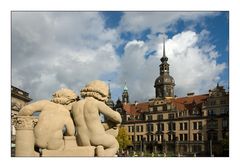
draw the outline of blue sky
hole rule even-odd
[[[31,97],[35,100],[42,99],[49,99],[54,91],[62,87],[67,87],[79,94],[80,89],[88,82],[95,79],[99,79],[110,82],[113,100],[120,97],[126,80],[128,86],[131,102],[138,101],[144,101],[155,96],[153,87],[155,79],[159,76],[159,69],[160,59],[162,55],[162,38],[166,37],[166,54],[169,59],[170,69],[170,75],[174,77],[176,84],[174,93],[178,96],[183,96],[190,92],[195,92],[196,94],[207,93],[209,89],[215,87],[218,82],[228,88],[228,43],[229,33],[228,24],[229,12],[113,12],[12,12],[12,84],[29,92]]]

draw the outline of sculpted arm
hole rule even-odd
[[[112,121],[112,122],[120,124],[122,122],[121,115],[117,112],[113,110],[104,103],[102,102],[98,102],[98,108],[101,113],[105,116],[108,117],[106,118]]]
[[[40,100],[42,101],[38,101],[25,106],[19,111],[18,115],[21,116],[29,116],[33,114],[34,112],[38,111],[42,111],[43,107],[48,103],[50,102],[47,100]]]

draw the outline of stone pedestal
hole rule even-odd
[[[15,118],[16,137],[16,147],[15,156],[39,156],[39,153],[35,152],[34,149],[35,140],[34,138],[34,134],[33,130],[37,122],[37,120],[35,117],[29,116],[19,116]]]
[[[62,150],[45,150],[47,149],[42,150],[42,156],[45,157],[54,156],[52,157],[65,156],[84,156],[86,157],[93,156],[91,157],[95,156],[95,147],[91,146],[77,146],[76,139],[76,137],[74,136],[64,136],[64,149]]]
[[[57,157],[61,156],[68,157],[78,156],[79,158],[79,156],[84,157],[91,157],[89,156],[94,157],[95,155],[95,147],[91,146],[85,146],[87,147],[81,146],[83,147],[78,147],[65,150],[61,151],[55,150],[48,150],[44,149],[42,152],[42,157],[51,157],[49,156]]]
[[[76,138],[75,136],[64,136],[64,150],[72,149],[78,147],[77,145]]]

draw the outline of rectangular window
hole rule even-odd
[[[148,115],[147,118],[148,121],[151,121],[152,119],[152,115]]]
[[[176,130],[176,124],[174,123],[168,123],[168,128],[169,132],[171,130]]]
[[[184,134],[184,141],[187,141],[188,140],[187,135],[188,134]]]
[[[139,126],[136,126],[136,132],[139,132]]]
[[[171,109],[171,105],[169,104],[167,104],[167,110],[170,110]]]
[[[136,131],[135,130],[135,126],[132,126],[132,132]]]
[[[200,132],[198,135],[198,140],[201,141],[202,141],[202,134]]]
[[[153,124],[148,124],[147,126],[147,130],[148,132],[152,132],[153,130]]]
[[[151,135],[151,141],[154,141],[154,137],[155,136]]]
[[[163,106],[163,111],[167,111],[167,105],[165,103]]]
[[[197,130],[197,122],[193,122],[193,129],[196,130]]]
[[[164,123],[162,123],[161,126],[162,131],[164,131]]]
[[[140,141],[140,135],[137,135],[137,141]]]
[[[161,114],[157,116],[158,121],[159,120],[163,120],[163,115]]]
[[[168,114],[168,118],[170,119],[174,119],[174,114]]]
[[[199,140],[197,138],[197,134],[194,133],[193,136],[193,140],[195,141]]]
[[[134,136],[132,136],[132,140],[134,143],[135,140]]]
[[[176,125],[177,124],[173,123],[173,130],[176,130]]]
[[[141,132],[143,132],[143,125],[141,125]]]
[[[164,131],[164,124],[163,123],[159,123],[158,125],[157,123],[157,131],[159,132]]]
[[[202,129],[202,122],[200,122],[202,121],[198,122],[198,129]]]
[[[131,126],[128,126],[128,132],[131,132]]]
[[[162,111],[163,109],[163,107],[162,106],[158,106],[157,109],[157,111]]]
[[[172,130],[172,124],[170,123],[168,123],[168,129],[169,131]]]
[[[184,130],[185,130],[189,129],[187,127],[187,122],[185,122],[184,125]]]
[[[151,106],[149,109],[150,112],[153,112],[153,108]]]
[[[150,139],[150,135],[147,135],[147,140],[149,143]]]
[[[180,136],[180,141],[183,141],[183,134],[179,134]]]
[[[180,130],[183,130],[183,123],[180,123]]]

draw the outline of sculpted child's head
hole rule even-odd
[[[72,90],[65,88],[61,88],[63,89],[58,90],[52,95],[52,99],[51,101],[58,104],[67,105],[77,100],[78,100],[78,95],[74,92]]]
[[[86,97],[93,97],[98,100],[102,101],[106,101],[108,98],[108,86],[105,82],[98,80],[94,80],[89,83],[80,91],[81,97],[85,98]]]

